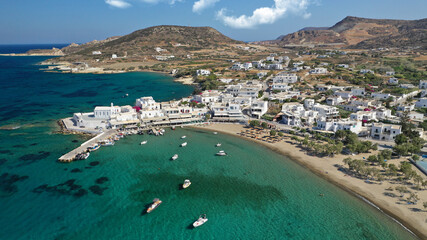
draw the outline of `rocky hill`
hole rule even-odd
[[[120,57],[139,57],[157,55],[175,55],[186,54],[190,51],[206,50],[213,49],[230,44],[243,44],[243,42],[234,40],[225,36],[218,31],[210,27],[197,27],[171,26],[157,26],[139,30],[127,35],[119,37],[114,37],[101,41],[94,41],[81,45],[73,44],[62,49],[66,56],[60,60],[79,59],[93,55],[93,52],[101,52],[96,58],[107,57],[111,57],[113,53]]]
[[[427,48],[427,19],[415,20],[401,20],[373,19],[354,17],[347,17],[330,28],[305,28],[297,32],[282,36],[275,40],[263,42],[266,44],[273,44],[281,46],[286,46],[333,45],[341,47],[358,48],[398,47],[418,47]]]

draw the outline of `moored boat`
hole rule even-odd
[[[146,143],[149,141],[143,141],[139,144],[142,145],[148,144]]]
[[[215,135],[219,134],[217,132],[213,132],[214,136]]]
[[[187,146],[187,142],[185,142],[181,144],[181,147],[183,147]]]
[[[228,154],[224,152],[226,151],[220,150],[222,151],[220,151],[217,153],[215,154],[218,156],[225,156]]]
[[[162,202],[160,199],[156,198],[157,199],[154,199],[152,204],[147,208],[146,212],[149,213],[156,209]]]
[[[206,223],[208,220],[206,216],[206,214],[203,214],[199,216],[198,220],[193,223],[193,227],[195,228],[200,226]]]
[[[191,181],[188,179],[186,179],[183,184],[182,187],[184,189],[188,188],[191,184]]]
[[[178,159],[178,154],[174,154],[176,155],[173,155],[171,159],[174,160]]]
[[[96,144],[92,146],[87,148],[89,151],[95,151],[99,149],[100,147],[100,145]]]
[[[221,143],[217,143],[216,146],[216,147],[220,147],[222,144]]]
[[[185,135],[181,137],[181,139],[185,139],[187,137]]]

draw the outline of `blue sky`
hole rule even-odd
[[[84,42],[104,39],[108,37],[127,34],[142,28],[159,25],[210,26],[235,39],[245,41],[266,40],[275,39],[280,35],[290,33],[309,26],[331,26],[347,16],[355,16],[373,18],[406,19],[419,19],[427,17],[427,0],[359,0],[355,1],[341,0],[205,0],[44,0],[40,1],[30,0],[0,0],[0,44],[62,43]]]

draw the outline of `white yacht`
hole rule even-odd
[[[185,139],[187,137],[185,135],[181,137],[181,139]]]
[[[171,159],[174,160],[178,159],[178,154],[174,154],[176,155],[173,155]]]
[[[217,143],[216,146],[216,147],[220,147],[222,144],[221,143]]]
[[[187,188],[191,185],[191,181],[188,179],[186,179],[183,184],[182,186],[184,190],[185,189]]]
[[[187,142],[185,142],[181,144],[181,147],[183,147],[187,146]]]
[[[148,144],[146,143],[149,141],[143,141],[139,144],[142,145]]]
[[[220,151],[217,153],[215,154],[218,156],[225,156],[228,154],[224,152],[226,151],[220,150],[222,151]]]
[[[199,216],[198,220],[193,223],[193,227],[195,228],[200,226],[206,223],[208,220],[206,216],[206,214],[203,214]]]

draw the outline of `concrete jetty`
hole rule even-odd
[[[70,162],[74,160],[75,160],[76,156],[81,153],[87,152],[87,148],[92,146],[102,141],[114,136],[118,134],[117,130],[108,130],[108,131],[100,133],[98,135],[82,144],[81,145],[81,146],[77,148],[62,156],[58,159],[58,161],[63,162]]]

